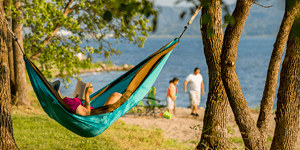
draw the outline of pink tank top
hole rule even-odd
[[[85,107],[81,102],[82,101],[78,98],[70,98],[67,97],[63,98],[63,100],[65,103],[66,104],[71,108],[74,113],[76,113],[76,110],[79,105],[81,105]],[[92,109],[93,109],[93,107],[89,107]]]
[[[170,88],[168,88],[167,95],[165,96],[170,97]],[[175,97],[176,96],[178,96],[178,90],[176,86],[174,85],[176,89]]]

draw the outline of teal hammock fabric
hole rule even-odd
[[[133,68],[117,79],[101,89],[97,91],[90,96],[91,100],[91,105],[93,108],[91,116],[81,116],[72,113],[52,87],[50,85],[34,64],[25,56],[24,59],[27,71],[34,91],[44,111],[53,119],[71,131],[83,137],[93,137],[98,135],[105,131],[109,126],[133,107],[146,95],[154,83],[165,63],[173,50],[179,41],[178,39],[175,39],[148,57]],[[116,103],[111,105],[103,106],[109,96],[114,92],[118,92],[123,94],[122,98]]]

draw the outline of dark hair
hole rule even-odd
[[[180,80],[176,77],[173,78],[173,79],[168,82],[173,83],[176,81],[178,81]]]
[[[200,70],[197,66],[194,70],[195,73],[198,69],[200,72]]]

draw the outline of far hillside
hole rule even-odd
[[[242,37],[253,36],[276,36],[278,32],[284,12],[284,3],[280,1],[270,0],[271,1],[261,2],[259,1],[257,2],[265,6],[274,5],[270,8],[264,8],[255,4],[254,3],[252,7],[248,18],[246,22],[245,27],[242,34]],[[182,32],[188,21],[190,17],[190,12],[188,7],[180,7],[156,6],[159,11],[157,31],[148,35],[152,36],[178,36]],[[185,32],[185,36],[201,36],[199,21],[200,17],[200,13],[189,27],[187,31]],[[236,4],[231,4],[233,5],[228,5],[231,14],[234,9]],[[187,12],[183,20],[180,18],[180,14],[185,11]],[[225,15],[225,12],[222,13]]]

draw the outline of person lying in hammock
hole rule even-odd
[[[78,80],[74,94],[75,96],[75,98],[64,97],[63,100],[67,106],[68,105],[73,111],[73,112],[79,115],[84,116],[89,116],[91,113],[91,109],[93,109],[90,105],[90,100],[89,96],[93,93],[93,87],[92,83],[89,82],[85,83],[81,81]],[[103,106],[111,104],[113,104],[119,100],[121,98],[122,94],[116,92],[112,94],[111,94]],[[58,91],[59,95],[62,97],[59,90]],[[82,103],[82,100],[84,100],[84,103]]]

